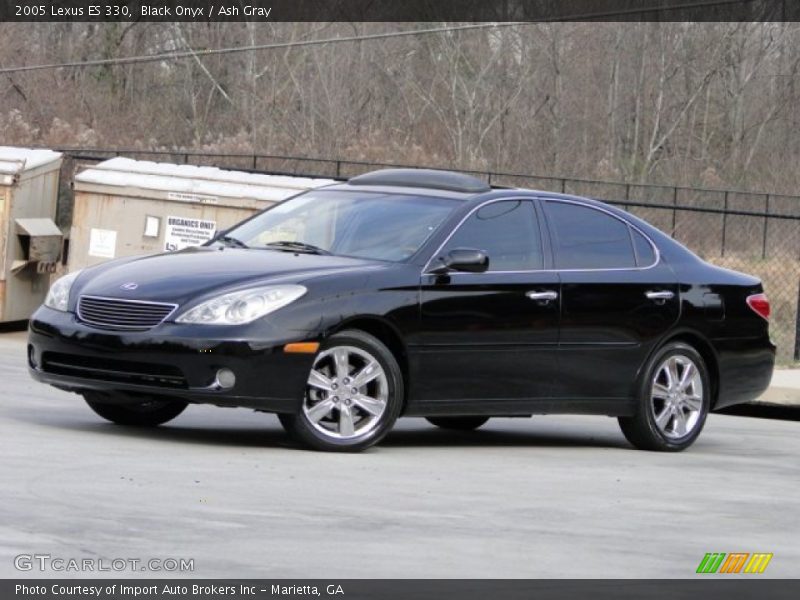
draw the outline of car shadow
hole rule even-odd
[[[100,436],[136,438],[164,442],[187,443],[236,447],[298,447],[276,423],[264,423],[260,418],[257,427],[240,421],[234,428],[230,423],[196,425],[192,423],[182,423],[180,417],[173,422],[156,427],[141,427],[117,425],[88,415],[84,418],[78,418],[72,413],[59,416],[51,414],[46,416],[39,414],[18,414],[14,416],[15,420],[51,428]]]
[[[588,432],[563,429],[558,431],[541,431],[532,422],[527,428],[501,429],[502,425],[490,425],[474,431],[453,431],[420,424],[419,428],[411,429],[400,429],[390,432],[380,445],[386,447],[540,447],[612,448],[629,448],[625,439]]]
[[[735,416],[794,421],[800,421],[800,406],[795,405],[755,404],[746,404],[736,405],[717,411],[721,414]]]
[[[196,416],[182,421],[180,417],[173,422],[154,428],[123,426],[92,419],[91,414],[82,419],[73,412],[57,412],[44,415],[40,412],[27,411],[13,415],[13,419],[35,425],[99,436],[126,437],[168,443],[197,444],[249,448],[273,448],[306,449],[288,436],[274,418],[256,414],[252,420],[239,417],[234,422],[202,423]],[[523,428],[503,428],[502,424],[490,424],[476,431],[448,431],[429,425],[419,418],[407,421],[401,419],[399,427],[389,433],[378,447],[392,448],[407,447],[418,448],[477,447],[560,447],[624,449],[631,448],[622,436],[565,428],[543,431],[532,424]]]

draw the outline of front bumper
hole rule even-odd
[[[261,326],[261,331],[223,330],[207,326],[190,326],[165,323],[148,332],[123,332],[99,330],[80,323],[72,313],[65,313],[41,307],[30,320],[28,352],[29,370],[34,379],[65,390],[79,393],[92,390],[133,394],[174,396],[194,403],[209,403],[221,406],[242,406],[272,412],[295,412],[299,409],[309,371],[313,362],[313,354],[285,354],[283,348],[286,343],[308,340],[308,336],[300,332],[283,332]],[[217,376],[220,369],[228,369],[235,374],[235,384],[227,389],[220,387]]]

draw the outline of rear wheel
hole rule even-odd
[[[465,417],[425,417],[428,422],[440,428],[452,430],[464,431],[468,431],[477,429],[486,423],[490,417],[476,416],[467,416]]]
[[[681,342],[674,342],[665,346],[654,355],[644,373],[640,388],[639,406],[634,417],[619,417],[619,423],[625,437],[638,449],[662,451],[680,451],[690,446],[698,437],[704,425],[710,406],[711,387],[707,368],[701,356],[693,347]]]
[[[117,424],[129,426],[148,427],[158,426],[175,418],[186,408],[187,403],[183,401],[155,396],[138,401],[126,402],[120,402],[105,394],[94,392],[83,393],[84,398],[91,409],[101,417]]]
[[[280,414],[279,419],[284,428],[300,441],[318,450],[351,452],[363,450],[377,443],[389,432],[401,410],[404,392],[402,372],[392,353],[380,340],[362,331],[350,330],[330,336],[315,359],[307,381],[301,411],[295,414]]]

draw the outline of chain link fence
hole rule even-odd
[[[455,169],[478,177],[494,185],[514,186],[573,194],[599,199],[618,206],[646,220],[685,245],[711,263],[761,277],[772,305],[771,332],[778,349],[779,362],[784,364],[800,358],[800,316],[797,311],[800,292],[800,197],[762,193],[540,176],[525,174]],[[147,151],[132,149],[98,149],[60,148],[65,153],[58,217],[59,225],[66,229],[71,223],[72,195],[70,184],[75,173],[85,166],[116,156],[145,160],[220,167],[251,171],[346,178],[379,168],[421,166],[359,161],[257,154],[218,154],[197,152]]]

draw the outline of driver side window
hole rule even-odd
[[[522,271],[542,269],[544,263],[541,237],[536,213],[531,202],[527,200],[506,200],[488,204],[475,211],[461,225],[442,250],[443,255],[456,248],[472,248],[481,250],[489,256],[489,271]]]

